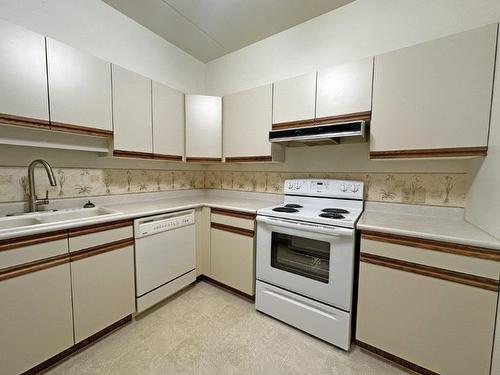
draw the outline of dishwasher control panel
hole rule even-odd
[[[136,220],[135,225],[135,231],[136,229],[135,237],[140,237],[175,229],[194,224],[195,222],[193,210],[192,211],[161,215]]]

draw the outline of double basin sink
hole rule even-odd
[[[0,217],[0,231],[8,229],[15,229],[25,227],[29,227],[34,225],[51,224],[97,217],[101,217],[107,215],[113,215],[120,214],[120,212],[102,207],[95,207],[93,208],[67,209],[63,210],[46,212],[39,212],[23,214],[18,216],[14,216]]]

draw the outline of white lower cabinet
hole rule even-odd
[[[414,369],[421,368],[418,372],[457,375],[486,375],[490,373],[490,369],[498,291],[498,272],[500,260],[493,261],[460,254],[460,250],[453,250],[451,245],[432,243],[433,249],[428,248],[422,249],[422,244],[417,238],[414,246],[403,246],[391,243],[363,239],[361,241],[361,251],[356,338],[360,346],[397,361],[404,360],[403,365]],[[400,240],[392,237],[396,243]]]
[[[215,280],[239,291],[247,295],[254,295],[255,289],[255,263],[254,240],[254,223],[253,218],[232,216],[233,215],[239,215],[230,211],[212,210],[211,219],[210,244],[210,277]]]
[[[133,245],[121,248],[100,254],[83,258],[71,263],[74,317],[75,342],[77,343],[83,340],[127,316],[135,311],[135,295],[134,274]]]
[[[28,370],[70,347],[74,344],[71,296],[70,267],[68,262],[61,264],[0,281],[0,299],[1,303],[0,316],[0,372],[5,375],[18,374]]]

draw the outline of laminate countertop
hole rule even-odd
[[[131,195],[119,200],[115,199],[105,200],[94,198],[93,200],[97,207],[101,207],[118,212],[112,214],[79,219],[19,227],[0,230],[0,240],[4,240],[19,237],[103,223],[126,219],[131,219],[165,213],[192,209],[204,206],[250,213],[254,213],[261,208],[275,205],[283,201],[282,196],[265,194],[259,196],[257,192],[253,195],[249,193],[234,194],[233,192],[226,194],[213,194],[190,192],[171,196],[167,194],[159,195],[157,199],[148,198],[144,200]],[[83,207],[79,204],[72,207]],[[22,215],[21,218],[29,215]],[[59,207],[63,209],[68,207]]]
[[[401,204],[367,203],[364,212],[357,224],[357,229],[364,231],[371,231],[431,240],[441,241],[458,244],[481,247],[491,249],[500,250],[500,240],[484,231],[475,225],[466,221],[464,217],[464,210],[460,208],[453,208],[409,205]]]

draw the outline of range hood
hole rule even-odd
[[[339,144],[341,140],[358,141],[366,141],[365,133],[366,125],[366,121],[352,121],[348,122],[322,125],[313,125],[304,127],[274,130],[269,132],[269,141],[272,143],[278,143],[285,144],[289,146],[318,145],[327,144]]]

